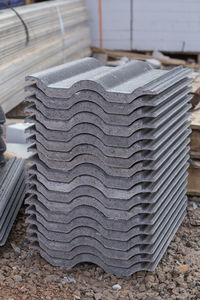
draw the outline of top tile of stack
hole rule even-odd
[[[92,90],[102,95],[106,99],[111,102],[128,103],[134,99],[143,95],[156,95],[185,78],[190,72],[190,70],[177,67],[171,70],[156,70],[151,68],[148,63],[140,61],[133,61],[128,64],[114,68],[104,66],[97,60],[93,58],[87,58],[63,65],[61,65],[29,76],[25,79],[35,81],[37,87],[50,97],[63,98],[70,98],[73,94],[82,90]]]

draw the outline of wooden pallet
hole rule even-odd
[[[165,65],[179,65],[186,66],[186,61],[181,59],[166,58],[160,57],[155,57],[151,55],[139,53],[137,52],[129,51],[113,50],[101,48],[93,47],[92,48],[93,53],[103,53],[107,55],[109,57],[115,59],[119,59],[123,57],[126,57],[131,60],[140,60],[145,61],[148,59],[152,59],[152,58],[156,59]]]

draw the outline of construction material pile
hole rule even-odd
[[[3,137],[3,125],[5,122],[5,115],[3,110],[1,106],[0,107],[0,166],[1,168],[4,164],[5,166],[6,161],[4,155],[5,150],[6,152],[6,147]]]
[[[7,9],[0,12],[0,61],[1,83],[1,104],[5,112],[7,112],[24,100],[24,96],[23,92],[24,86],[24,77],[32,72],[36,72],[59,64],[86,56],[90,55],[90,37],[87,23],[88,17],[87,9],[84,5],[82,0],[61,0],[57,1],[49,1],[16,8],[17,12],[23,20],[24,24],[11,9]]]
[[[102,66],[98,61],[92,58],[87,58],[47,70],[28,77],[33,82],[26,88],[35,95],[25,99],[32,104],[26,110],[32,114],[27,121],[34,123],[28,130],[30,134],[28,141],[32,143],[29,150],[36,153],[31,157],[32,166],[28,172],[28,181],[30,185],[28,191],[31,195],[26,202],[29,206],[27,210],[30,236],[32,243],[31,247],[38,249],[43,257],[54,266],[71,267],[81,262],[92,262],[102,267],[105,271],[121,276],[126,276],[140,270],[154,270],[186,214],[187,199],[186,194],[186,183],[188,163],[188,136],[190,132],[188,128],[189,90],[187,86],[190,81],[187,77],[189,70],[178,67],[168,71],[152,69],[147,63],[136,61],[114,68]]]
[[[0,168],[0,226],[0,246],[3,246],[5,244],[14,222],[21,206],[23,202],[25,194],[25,180],[24,159],[11,158],[3,167]]]
[[[7,162],[6,161],[4,155],[5,149],[6,151],[6,146],[1,135],[0,137],[0,246],[3,246],[5,244],[11,229],[19,210],[24,199],[25,191],[25,179],[24,164],[24,160],[20,159],[13,158]],[[3,132],[2,125],[5,121],[5,116],[3,111],[0,106],[0,134],[2,135]]]

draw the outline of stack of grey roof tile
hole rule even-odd
[[[41,255],[50,263],[57,266],[71,267],[80,262],[92,262],[100,266],[106,271],[121,276],[126,276],[140,270],[154,270],[186,214],[186,183],[188,163],[188,136],[190,132],[188,128],[189,90],[187,86],[190,81],[187,77],[189,70],[178,67],[169,71],[152,69],[147,63],[135,61],[123,66],[112,68],[103,66],[94,58],[88,58],[53,68],[28,77],[33,82],[26,88],[33,94],[25,99],[32,104],[26,110],[32,114],[27,121],[34,123],[27,131],[31,134],[28,139],[31,143],[30,150],[35,153],[31,158],[32,165],[28,172],[29,191],[30,195],[26,202],[29,206],[27,210],[30,236],[33,248],[39,249]]]
[[[3,130],[2,125],[5,121],[5,116],[3,111],[0,106],[0,135],[1,133],[0,140],[0,246],[3,246],[5,244],[11,229],[24,198],[25,192],[25,179],[24,164],[24,160],[20,159],[13,158],[7,162],[6,161],[4,155],[5,149],[6,151],[6,146],[4,141],[2,137]]]

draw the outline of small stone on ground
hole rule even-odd
[[[194,210],[193,200],[189,202],[189,216],[187,216],[173,239],[169,247],[157,268],[154,272],[139,272],[128,277],[122,278],[118,278],[110,274],[106,274],[100,267],[88,263],[80,264],[71,269],[60,268],[49,265],[45,260],[40,257],[39,253],[28,248],[26,236],[26,229],[24,208],[21,209],[6,245],[0,248],[0,299],[19,300],[75,300],[145,300],[196,300],[200,299],[200,200],[196,202]]]

